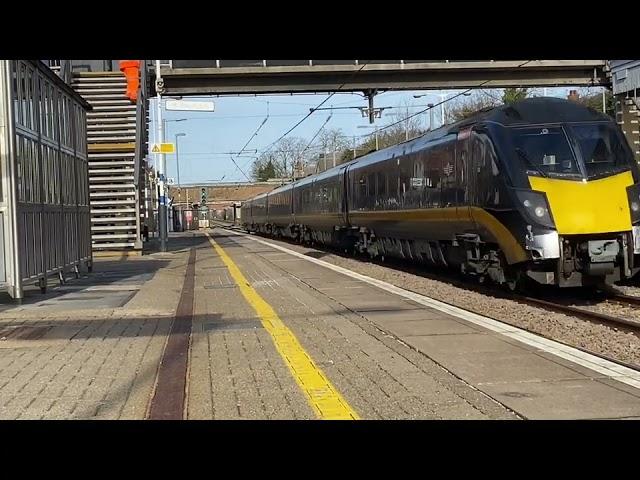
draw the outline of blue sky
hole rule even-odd
[[[267,96],[217,97],[189,97],[188,100],[212,100],[215,104],[215,112],[163,111],[163,118],[168,120],[165,141],[174,142],[176,133],[186,133],[179,140],[180,180],[182,184],[218,181],[224,177],[223,182],[247,180],[226,152],[236,152],[241,149],[268,115],[268,119],[258,134],[250,142],[245,150],[259,150],[254,155],[278,138],[309,113],[309,109],[319,105],[328,95],[271,95]],[[317,111],[288,135],[310,140],[322,126],[331,114],[331,118],[324,128],[340,128],[346,136],[363,136],[374,130],[357,127],[370,125],[358,109]],[[438,103],[441,99],[439,91],[413,91],[403,92],[393,91],[380,94],[375,97],[375,107],[400,106],[407,102],[416,106],[413,111],[424,109],[427,103]],[[367,100],[359,94],[336,93],[323,107],[367,106]],[[154,98],[151,107],[150,141],[154,143],[158,136],[155,121],[156,107]],[[248,157],[237,157],[236,161],[241,169],[250,176],[253,159]],[[175,155],[166,155],[168,176],[177,179]],[[546,95],[566,97],[570,88],[549,88]],[[375,124],[382,126],[392,121],[393,110],[387,110]],[[436,125],[440,127],[441,107],[436,107],[435,117]],[[429,114],[424,113],[423,126],[428,125]],[[461,91],[448,91],[449,97]],[[416,99],[415,94],[428,96]],[[500,91],[488,91],[499,96]],[[178,123],[170,120],[186,119]]]

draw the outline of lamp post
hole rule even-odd
[[[441,99],[440,103],[441,111],[441,126],[445,126],[445,117],[446,115],[445,110],[445,106],[448,96],[451,92],[441,92],[437,95],[439,95]],[[431,125],[430,124],[431,129],[433,125],[433,104],[427,104],[430,108],[431,115],[430,119]],[[434,95],[435,94],[421,94],[419,95],[413,95],[414,98],[419,98],[427,96]],[[465,91],[460,95],[467,96],[471,96],[471,92]]]
[[[163,137],[165,138],[167,137],[167,133],[166,131],[167,129],[166,124],[172,122],[180,122],[188,120],[185,118],[181,118],[183,119],[163,119],[162,123],[163,127]]]
[[[165,178],[166,174],[165,169],[166,163],[164,154],[160,153],[159,158],[158,201],[159,199],[158,212],[158,217],[160,244],[160,252],[167,252],[168,228],[168,223],[166,205],[166,191]],[[161,74],[161,64],[160,60],[155,60],[156,92],[156,104],[157,112],[156,116],[158,135],[158,143],[161,144],[164,142],[164,123],[162,117],[162,96],[161,92],[163,88],[163,84]]]
[[[177,181],[179,192],[181,193],[180,171],[179,170],[179,155],[178,142],[178,138],[181,137],[188,136],[184,133],[176,133],[175,135],[176,155],[177,177]]]
[[[429,107],[429,126],[428,130],[430,131],[433,129],[434,119],[434,105],[433,103],[429,103],[427,106]]]
[[[445,124],[445,105],[448,93],[447,92],[443,93],[441,91],[440,95],[441,99],[441,122],[444,127]]]
[[[435,112],[434,103],[430,103],[426,105],[429,107],[429,131],[433,130],[434,126],[434,116]],[[434,96],[436,95],[430,93],[428,94],[413,95],[414,98],[420,98],[430,96]],[[442,116],[443,122],[443,126],[444,124],[444,113]]]

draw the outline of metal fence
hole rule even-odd
[[[42,289],[46,289],[46,277],[57,273],[63,282],[65,272],[72,271],[78,274],[81,266],[91,267],[92,257],[91,248],[86,127],[86,111],[91,107],[43,63],[36,60],[0,60],[0,168],[2,179],[0,186],[0,242],[3,252],[0,268],[0,287],[5,287],[12,297],[20,300],[23,296],[23,285],[28,282],[38,282]]]

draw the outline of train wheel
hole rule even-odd
[[[515,292],[523,290],[525,281],[520,271],[511,271],[505,281],[505,285],[510,292]]]

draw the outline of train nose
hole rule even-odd
[[[634,182],[630,171],[600,179],[583,182],[552,178],[530,177],[531,187],[536,191],[545,191],[558,233],[562,235],[594,234],[631,231],[631,218],[626,188]]]

